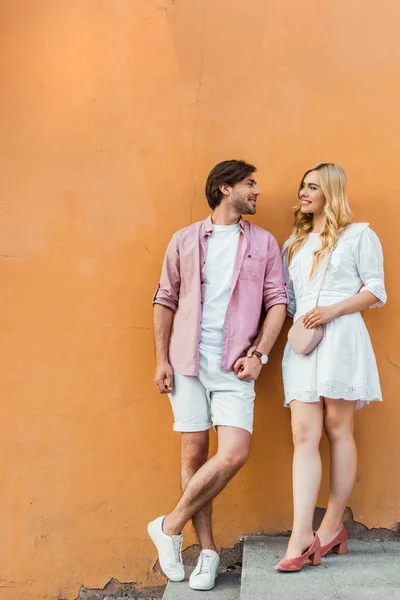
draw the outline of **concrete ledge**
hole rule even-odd
[[[275,571],[275,565],[284,555],[288,539],[281,537],[257,536],[249,536],[245,538],[242,574],[242,584],[240,600],[262,600],[266,598],[279,598],[279,600],[341,600],[400,600],[400,543],[393,541],[374,541],[349,540],[349,554],[341,556],[330,554],[322,560],[321,567],[306,566],[298,573],[279,573]]]
[[[163,598],[163,600],[189,600],[198,599],[205,600],[208,598],[214,600],[240,600],[240,573],[236,571],[228,572],[220,572],[216,580],[216,584],[213,590],[200,592],[190,589],[188,585],[188,578],[193,568],[187,568],[185,581],[178,583],[168,582]]]

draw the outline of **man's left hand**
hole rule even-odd
[[[253,381],[257,380],[262,368],[262,364],[258,357],[254,355],[250,357],[248,355],[245,357],[237,360],[234,366],[234,371],[239,379],[243,381]]]

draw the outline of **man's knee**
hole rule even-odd
[[[217,455],[221,463],[223,468],[229,471],[237,471],[245,464],[248,459],[250,450],[250,446],[241,446],[239,447],[234,447],[221,451],[219,451]]]
[[[208,432],[198,432],[194,433],[185,433],[182,437],[181,458],[182,456],[182,469],[186,468],[190,470],[196,471],[207,461],[208,455]]]

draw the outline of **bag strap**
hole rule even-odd
[[[318,304],[321,292],[325,282],[328,270],[329,265],[331,261],[332,256],[337,247],[338,241],[341,235],[341,233],[337,236],[335,244],[332,247],[329,252],[329,256],[325,267],[324,272],[319,290],[316,301],[316,305],[314,306],[318,306]]]

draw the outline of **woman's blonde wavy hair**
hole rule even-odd
[[[351,224],[352,214],[349,206],[347,192],[347,179],[344,170],[338,165],[331,163],[319,163],[307,170],[301,180],[298,192],[299,202],[294,211],[294,227],[292,233],[292,238],[286,250],[286,261],[289,266],[294,257],[304,244],[309,234],[313,229],[313,215],[304,214],[301,210],[300,192],[305,178],[311,171],[318,171],[320,179],[320,187],[326,201],[323,209],[326,222],[324,230],[321,234],[321,248],[314,253],[314,258],[310,276],[310,280],[317,268],[335,244],[338,233],[343,231]]]

